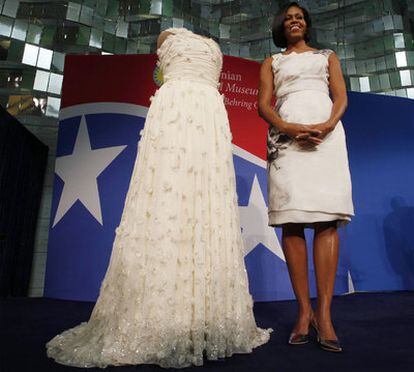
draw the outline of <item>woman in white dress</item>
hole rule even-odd
[[[274,55],[263,62],[260,76],[259,113],[270,125],[268,140],[269,225],[282,227],[282,243],[293,288],[299,304],[299,314],[289,340],[290,344],[298,345],[309,342],[309,328],[312,324],[318,332],[318,342],[323,349],[338,352],[342,349],[332,324],[330,310],[338,259],[338,241],[337,227],[348,222],[353,215],[351,184],[344,131],[340,120],[346,109],[347,103],[346,89],[338,57],[330,50],[316,50],[307,45],[310,20],[308,12],[296,3],[290,3],[281,16],[275,18],[273,36],[276,47],[287,48],[285,52]],[[309,293],[307,253],[304,227],[314,228],[313,255],[316,274],[318,300],[316,312],[312,310]],[[276,97],[276,107],[271,106],[274,93]],[[333,103],[328,93],[332,95]]]
[[[252,349],[268,341],[270,330],[262,330],[256,326],[244,263],[237,201],[229,124],[222,97],[217,89],[222,63],[222,54],[216,42],[185,29],[169,29],[160,35],[158,52],[159,64],[164,76],[164,85],[156,92],[149,109],[120,224],[117,229],[109,266],[90,320],[55,337],[47,345],[48,356],[63,364],[82,367],[135,364],[157,364],[161,366],[178,368],[203,364],[203,355],[210,360],[227,357],[235,353],[250,353]]]

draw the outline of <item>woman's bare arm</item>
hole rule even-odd
[[[340,120],[346,111],[347,105],[347,99],[346,86],[342,72],[340,62],[338,58],[335,53],[331,53],[329,57],[329,86],[332,97],[333,103],[332,111],[328,123],[334,129],[336,125]]]
[[[263,63],[260,70],[260,76],[259,89],[258,100],[259,116],[263,118],[266,122],[275,127],[279,130],[282,131],[283,126],[286,124],[274,110],[272,106],[272,102],[274,89],[273,79],[272,64],[272,57],[268,57]]]
[[[317,129],[321,131],[319,138],[323,139],[327,135],[334,130],[337,124],[344,114],[346,110],[347,106],[347,98],[346,87],[342,72],[340,63],[338,58],[335,53],[331,53],[329,57],[329,87],[332,97],[333,105],[331,110],[331,114],[329,118],[326,122],[320,124],[312,125],[311,128]]]

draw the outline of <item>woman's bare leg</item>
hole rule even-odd
[[[327,223],[318,223],[314,225],[315,229],[313,253],[314,264],[316,276],[318,300],[317,302],[316,319],[319,329],[320,335],[322,339],[335,340],[337,337],[332,324],[331,315],[331,305],[337,268],[339,251],[339,240],[336,226],[336,222],[329,222]]]
[[[300,224],[287,224],[283,226],[282,241],[282,245],[288,268],[293,289],[299,305],[299,314],[293,332],[300,334],[307,334],[308,332],[310,319],[312,318],[313,313],[310,301],[308,275],[308,264],[306,244],[304,233],[304,225]]]

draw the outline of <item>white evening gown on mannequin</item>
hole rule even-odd
[[[63,364],[81,367],[133,364],[157,364],[163,367],[183,367],[203,364],[203,355],[210,360],[227,357],[235,353],[250,353],[252,349],[268,341],[270,330],[263,330],[256,326],[244,263],[229,125],[222,97],[217,89],[222,63],[222,55],[218,46],[213,40],[204,38],[185,29],[168,29],[172,33],[158,50],[159,62],[164,75],[164,84],[153,97],[142,136],[120,224],[117,229],[110,264],[100,290],[100,294],[89,321],[81,324],[58,335],[47,343],[48,356]]]

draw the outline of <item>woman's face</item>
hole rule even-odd
[[[287,10],[285,14],[284,27],[285,36],[288,42],[296,42],[301,39],[305,38],[306,31],[307,29],[307,25],[304,18],[304,14],[302,10],[296,6],[292,6]]]

